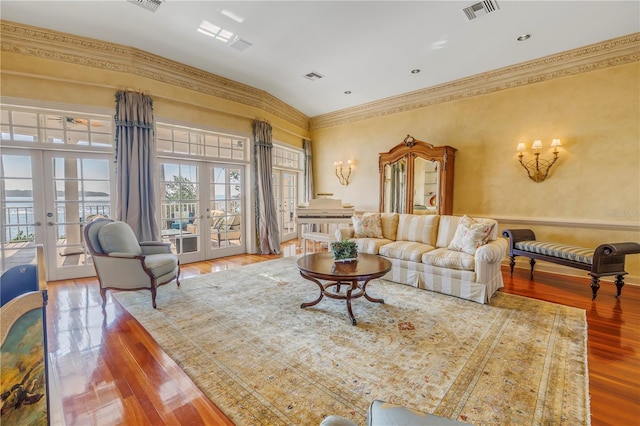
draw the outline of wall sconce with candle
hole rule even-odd
[[[340,183],[345,186],[349,184],[349,180],[351,175],[353,164],[353,160],[347,160],[347,166],[346,173],[343,169],[343,165],[344,165],[343,161],[338,161],[334,162],[335,175],[336,175]]]
[[[540,153],[539,151],[542,147],[542,142],[539,140],[533,140],[532,149],[536,150],[534,154],[535,158],[525,163],[523,160],[525,148],[525,144],[522,142],[518,143],[517,148],[520,163],[526,170],[529,178],[538,183],[544,181],[548,176],[550,168],[555,164],[558,159],[559,155],[558,147],[560,147],[561,143],[560,139],[553,139],[551,145],[554,149],[553,152],[554,156],[552,160],[540,159]]]

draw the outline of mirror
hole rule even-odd
[[[428,213],[437,213],[439,191],[438,182],[439,178],[438,171],[438,162],[434,160],[429,160],[419,157],[415,157],[414,180],[413,214]]]
[[[407,161],[405,157],[395,162],[384,166],[384,205],[383,212],[404,212],[406,207],[405,205],[406,195],[406,171]]]
[[[425,142],[419,141],[408,135],[402,143],[395,146],[388,152],[379,154],[380,188],[380,211],[387,213],[440,214],[452,214],[453,174],[454,161],[456,149],[449,146],[436,147]]]

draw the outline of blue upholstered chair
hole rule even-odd
[[[37,264],[31,264],[17,265],[6,270],[0,277],[0,306],[4,306],[9,301],[25,293],[42,290],[46,292],[46,277],[44,257],[44,248],[42,244],[36,244],[36,258]]]
[[[179,261],[177,256],[171,252],[170,244],[159,242],[139,242],[129,225],[124,222],[105,219],[99,219],[86,224],[84,230],[85,241],[92,256],[93,262],[100,284],[100,290],[104,309],[106,302],[106,289],[129,290],[149,289],[152,295],[152,305],[156,309],[156,291],[157,287],[175,280],[179,287]]]
[[[8,302],[18,296],[25,293],[39,290],[38,273],[37,266],[32,264],[14,266],[4,272],[0,278],[0,306],[4,306]]]

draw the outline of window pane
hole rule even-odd
[[[216,147],[206,147],[205,150],[205,156],[210,157],[215,157],[215,158],[219,157],[219,149]]]
[[[173,134],[173,138],[175,141],[188,142],[189,140],[189,133],[188,131],[180,130],[174,130]]]
[[[112,129],[112,122],[111,120],[107,121],[108,120],[91,119],[90,122],[90,127],[91,131],[96,132],[104,133],[107,134],[111,133]]]
[[[217,147],[218,145],[218,137],[213,135],[205,135],[205,145],[214,147],[213,146]]]
[[[91,136],[91,141],[93,146],[112,146],[113,144],[113,139],[111,134],[104,133],[92,133]]]
[[[188,143],[181,143],[175,142],[174,145],[174,152],[177,153],[187,154],[189,151],[188,152],[189,147]]]
[[[37,113],[25,112],[13,111],[12,116],[12,122],[14,126],[18,125],[19,126],[31,126],[36,127],[38,126],[37,117]]]
[[[42,126],[47,128],[58,129],[62,129],[63,127],[64,116],[58,115],[43,115],[42,118]]]
[[[57,130],[47,129],[43,132],[45,132],[45,140],[46,142],[55,143],[64,143],[64,135],[63,130]]]
[[[38,132],[36,128],[30,128],[14,127],[13,132],[13,139],[17,141],[38,141]]]
[[[84,131],[88,130],[88,120],[83,118],[67,116],[65,116],[65,120],[66,126],[68,129],[79,130],[84,130]]]
[[[172,138],[172,130],[162,126],[156,126],[156,134],[157,138],[171,140]]]
[[[76,145],[89,145],[89,136],[87,132],[71,131],[67,131],[67,141],[65,141],[69,144]]]
[[[157,150],[161,152],[171,152],[172,146],[171,141],[163,140],[158,138],[157,143]]]

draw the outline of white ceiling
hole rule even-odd
[[[0,15],[3,19],[135,47],[266,91],[310,117],[405,93],[640,31],[640,1],[517,1],[497,0],[499,10],[469,21],[461,9],[479,1],[205,1],[167,0],[153,13],[124,0],[94,1],[27,1],[1,0]],[[228,30],[253,44],[243,52],[196,31],[204,20]],[[223,8],[245,18],[240,24],[219,13]],[[311,81],[302,76],[313,71],[325,76],[321,80]],[[519,42],[515,39],[526,32],[532,35],[528,41]],[[420,73],[412,74],[412,69],[421,69]]]

